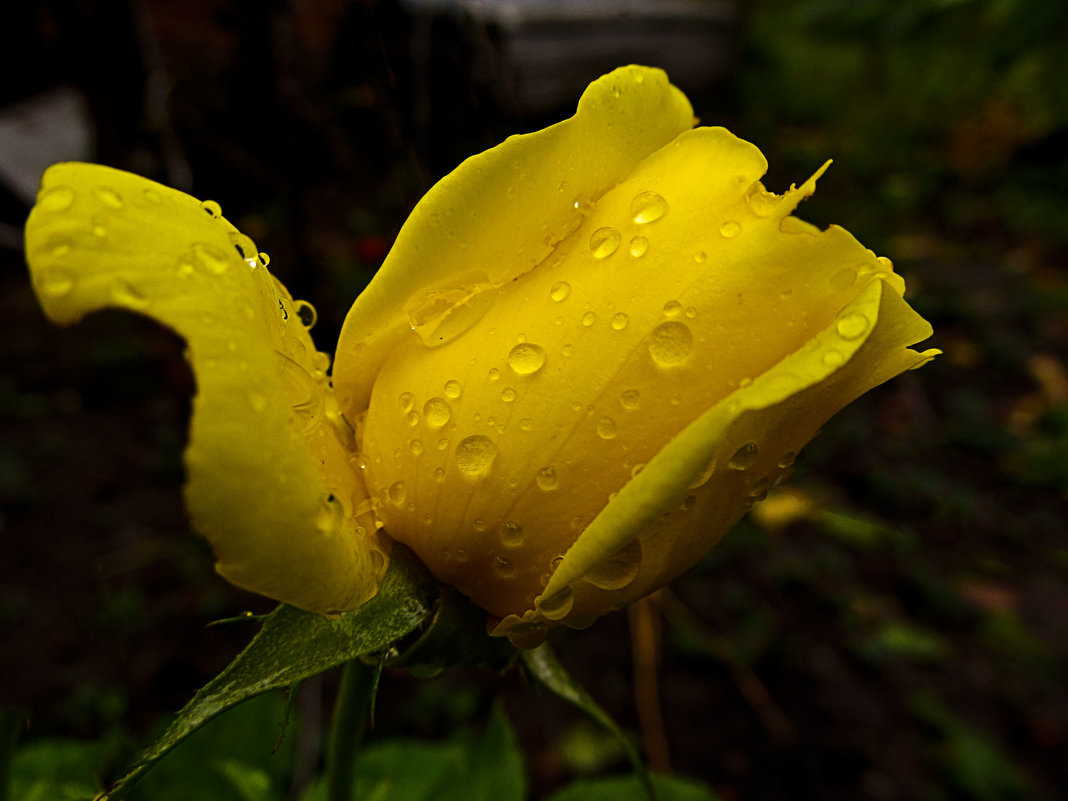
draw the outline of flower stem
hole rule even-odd
[[[343,671],[332,720],[327,758],[327,801],[355,801],[355,770],[357,753],[365,728],[365,724],[376,687],[376,671],[356,658],[346,664]]]

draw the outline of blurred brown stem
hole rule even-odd
[[[659,696],[658,675],[660,648],[660,592],[639,600],[628,608],[634,667],[636,704],[643,735],[643,742],[648,766],[654,773],[667,774],[671,772],[669,750]]]

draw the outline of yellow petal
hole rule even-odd
[[[306,609],[329,613],[357,607],[376,591],[385,560],[370,514],[366,492],[352,466],[353,436],[338,412],[325,374],[330,358],[316,350],[300,319],[298,306],[258,257],[255,244],[219,215],[218,207],[132,174],[96,165],[68,163],[49,168],[26,228],[27,255],[36,291],[49,318],[66,325],[101,307],[121,307],[152,317],[185,337],[197,385],[188,450],[186,500],[194,527],[212,542],[220,574],[239,586]]]
[[[340,407],[353,417],[366,409],[375,375],[395,345],[415,326],[426,341],[440,345],[457,337],[479,320],[488,308],[483,292],[511,281],[553,256],[558,243],[572,235],[604,192],[627,176],[635,164],[694,124],[691,105],[660,70],[633,66],[619,69],[593,82],[581,98],[575,117],[536,133],[511,137],[499,146],[469,159],[427,192],[406,223],[381,270],[353,306],[345,322],[336,357],[335,384]]]

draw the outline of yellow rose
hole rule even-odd
[[[771,485],[830,416],[865,391],[934,357],[907,347],[930,336],[931,327],[902,300],[903,283],[890,266],[837,226],[821,231],[789,215],[814,189],[817,176],[778,197],[758,181],[768,166],[757,148],[720,128],[694,128],[691,105],[659,70],[628,66],[590,84],[573,118],[472,157],[428,192],[404,227],[386,262],[346,318],[329,385],[326,355],[316,352],[288,292],[269,276],[250,240],[192,198],[136,177],[88,165],[60,165],[50,170],[26,231],[29,259],[42,303],[52,318],[66,323],[101,305],[120,305],[152,315],[187,337],[198,386],[189,452],[187,498],[194,523],[213,543],[222,573],[240,586],[322,613],[354,608],[376,590],[391,538],[409,545],[439,579],[460,589],[491,614],[495,633],[531,646],[556,622],[578,627],[661,586],[695,563]]]

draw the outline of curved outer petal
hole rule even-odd
[[[595,200],[626,176],[639,161],[694,125],[692,105],[661,70],[632,66],[618,69],[593,82],[584,93],[574,117],[535,133],[510,137],[502,145],[470,158],[433,187],[417,205],[380,270],[349,311],[339,340],[334,377],[340,408],[353,419],[367,407],[374,378],[392,348],[422,316],[432,316],[439,301],[448,302],[458,293],[472,293],[510,281],[554,255],[554,249],[580,226]],[[446,328],[461,329],[483,310],[477,305],[446,321]]]
[[[733,430],[721,411],[733,394],[773,380],[783,381],[783,359],[840,326],[847,336],[818,355],[828,369],[841,367],[874,323],[881,286],[898,299],[904,286],[886,259],[878,259],[839,227],[821,232],[787,214],[815,187],[815,177],[782,197],[766,192],[758,180],[767,167],[757,148],[720,129],[686,131],[638,164],[597,202],[574,234],[558,244],[554,257],[505,286],[484,291],[480,319],[457,339],[430,348],[415,334],[401,339],[377,377],[363,431],[369,485],[390,535],[410,544],[438,577],[455,585],[505,622],[500,631],[516,640],[549,620],[581,621],[663,583],[697,559],[743,512],[754,488],[778,474],[767,469],[751,484],[719,466],[722,490],[708,489],[716,507],[678,530],[655,522],[675,504],[691,505],[687,491],[718,453],[720,433]],[[720,428],[708,429],[681,452],[671,441],[690,424],[717,409]],[[806,396],[805,412],[823,420],[839,408],[814,391]],[[792,394],[827,378],[810,370],[790,385]],[[858,368],[882,376],[884,353]],[[917,340],[929,330],[921,320],[908,333]],[[664,469],[681,455],[690,460],[679,469]],[[540,597],[539,612],[517,618]],[[890,374],[850,391],[854,397]],[[649,524],[651,541],[634,539]],[[812,433],[789,442],[796,451]],[[867,318],[851,316],[857,303]],[[555,568],[548,596],[542,591]]]
[[[330,613],[355,608],[376,592],[385,561],[362,484],[352,466],[352,434],[337,411],[325,372],[330,357],[316,351],[291,296],[258,259],[255,244],[219,215],[217,207],[141,177],[98,165],[67,163],[49,168],[26,228],[27,256],[37,294],[50,319],[67,325],[98,309],[118,306],[150,316],[184,336],[197,384],[186,463],[188,474],[186,500],[194,527],[209,539],[216,554],[218,571],[236,585],[309,610]]]

